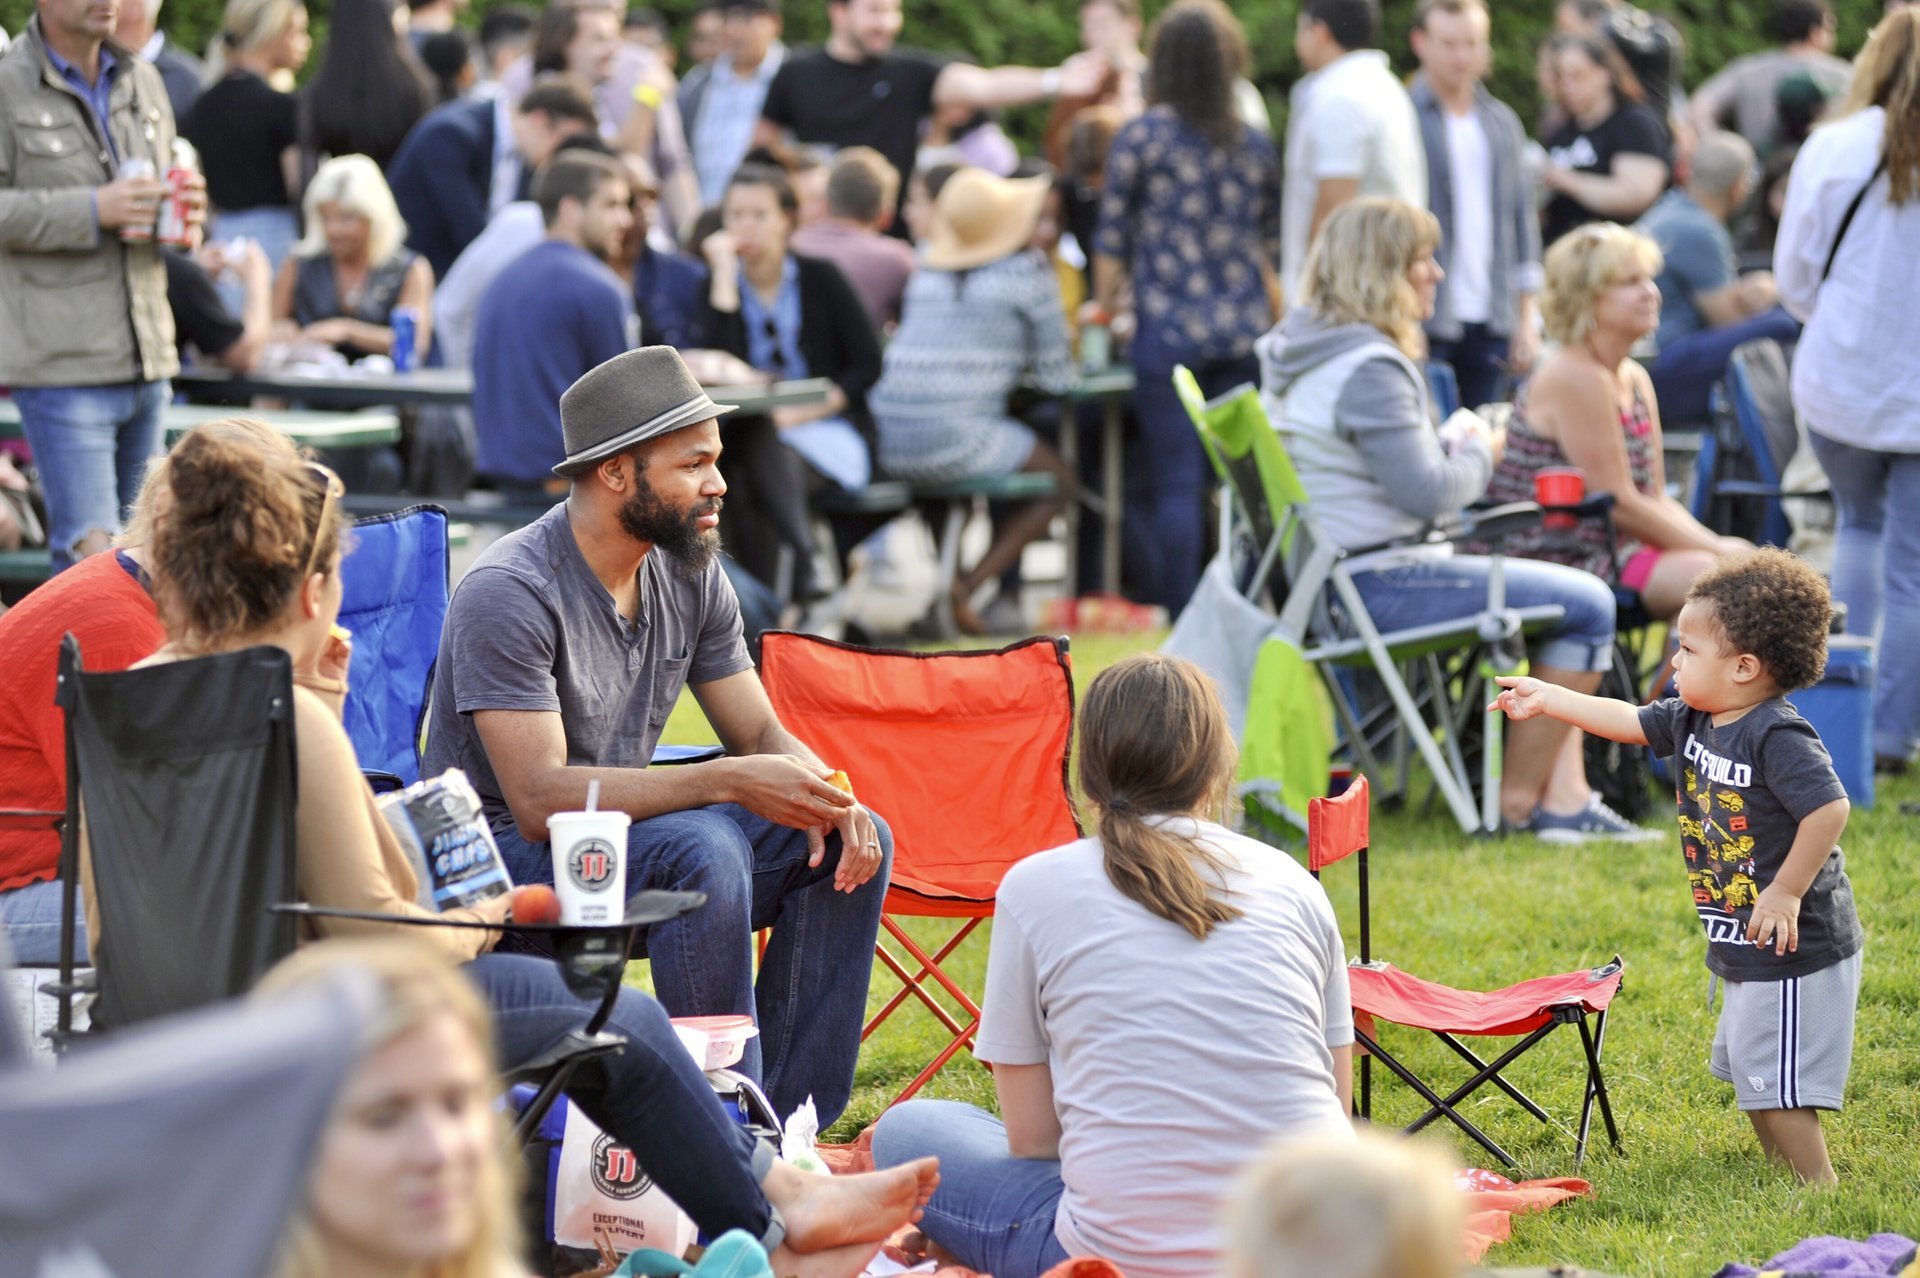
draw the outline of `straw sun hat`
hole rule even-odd
[[[1027,248],[1051,186],[1045,176],[1022,179],[1003,179],[979,168],[963,168],[943,185],[936,203],[937,218],[925,256],[925,265],[939,270],[964,270],[982,266]]]

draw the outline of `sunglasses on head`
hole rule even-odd
[[[319,462],[306,462],[307,469],[319,480],[323,493],[323,500],[318,517],[314,525],[310,549],[302,576],[303,581],[315,572],[322,538],[322,532],[327,525],[332,509],[345,495],[345,484],[334,471]]]

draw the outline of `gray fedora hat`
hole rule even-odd
[[[630,449],[646,440],[735,411],[736,405],[714,403],[699,384],[674,348],[665,345],[644,347],[618,355],[584,374],[564,393],[559,403],[567,459],[553,468],[555,474],[571,478],[584,473],[599,462]]]

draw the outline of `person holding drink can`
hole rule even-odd
[[[178,365],[163,264],[152,235],[168,185],[158,174],[170,165],[175,124],[163,82],[153,67],[110,38],[118,16],[117,0],[40,0],[34,18],[0,61],[0,383],[11,386],[45,491],[54,570],[109,546],[160,438],[160,416]],[[196,176],[182,184],[179,209],[187,237],[197,236],[204,217],[204,186]]]

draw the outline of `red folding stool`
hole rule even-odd
[[[1073,721],[1071,668],[1066,639],[1030,638],[1001,649],[928,653],[863,648],[791,632],[769,631],[761,639],[761,678],[781,722],[829,765],[846,771],[858,798],[886,820],[893,834],[894,854],[877,957],[904,985],[866,1024],[862,1041],[910,998],[917,998],[946,1030],[945,1045],[894,1100],[908,1100],[973,1039],[981,1019],[977,999],[941,966],[984,919],[991,918],[1000,879],[1018,859],[1082,837],[1067,783]],[[960,919],[958,929],[937,947],[921,946],[899,921],[907,917]],[[907,953],[906,960],[890,950],[886,936]]]
[[[1362,1048],[1359,1113],[1371,1119],[1371,1060],[1376,1058],[1426,1101],[1430,1108],[1404,1130],[1412,1134],[1443,1115],[1510,1168],[1518,1162],[1458,1110],[1461,1103],[1484,1085],[1493,1084],[1541,1122],[1552,1126],[1553,1119],[1500,1072],[1562,1025],[1577,1025],[1584,1051],[1586,1082],[1576,1137],[1576,1167],[1583,1160],[1596,1101],[1613,1148],[1621,1146],[1601,1067],[1608,1008],[1622,985],[1623,963],[1619,956],[1595,968],[1530,979],[1490,992],[1467,991],[1427,981],[1371,957],[1368,865],[1370,800],[1367,778],[1357,775],[1342,795],[1309,801],[1309,869],[1317,879],[1322,868],[1355,854],[1359,893],[1360,957],[1348,966],[1357,1041]],[[1429,1031],[1474,1068],[1473,1075],[1443,1096],[1379,1045],[1376,1020]],[[1464,1037],[1517,1037],[1521,1039],[1489,1062],[1460,1041]]]

